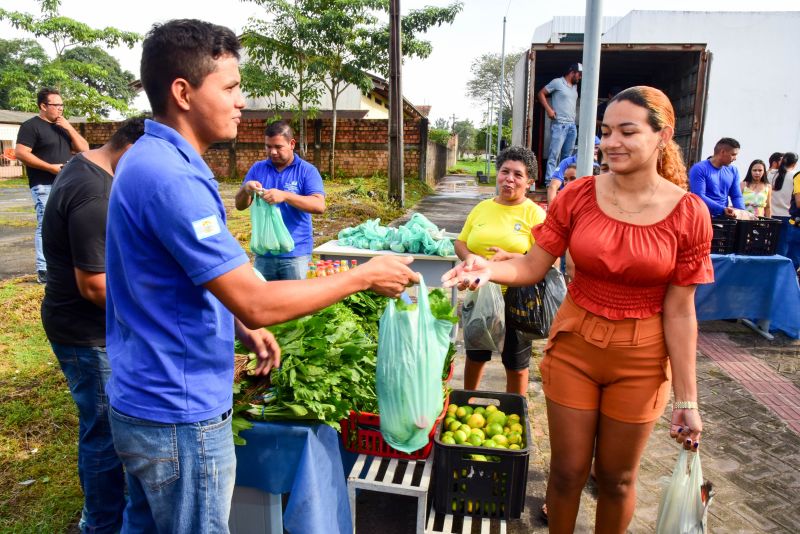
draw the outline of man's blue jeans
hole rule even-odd
[[[195,423],[177,424],[160,423],[128,416],[110,407],[110,418],[116,450],[126,469],[129,495],[122,533],[216,534],[229,532],[228,523],[236,473],[236,461],[231,424],[231,411],[208,420]]]
[[[287,258],[283,258],[267,256],[256,256],[254,264],[255,268],[263,275],[266,280],[297,280],[305,278],[308,270],[308,262],[312,260],[310,255]]]
[[[118,532],[122,524],[123,511],[125,507],[123,467],[114,449],[108,415],[108,402],[105,393],[105,385],[111,373],[105,347],[90,347],[68,346],[50,342],[64,374],[73,399],[77,405],[79,417],[78,472],[84,496],[84,505],[80,522],[81,532],[94,534]]]
[[[42,240],[42,222],[46,205],[48,200],[51,189],[51,185],[37,185],[31,188],[31,194],[34,204],[37,221],[37,226],[35,232],[34,240],[36,259],[36,271],[47,271],[46,263],[43,251]]]
[[[787,250],[786,255],[793,263],[794,269],[796,270],[800,269],[800,228],[795,225],[787,225]]]
[[[572,154],[575,145],[577,134],[577,129],[575,123],[562,123],[554,121],[551,124],[551,135],[547,161],[546,174],[545,179],[549,180],[553,175],[560,162]]]

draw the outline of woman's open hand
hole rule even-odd
[[[467,289],[474,290],[484,285],[489,281],[491,276],[490,262],[480,256],[469,254],[464,261],[444,274],[441,279],[445,288],[457,286],[459,290],[463,290]]]

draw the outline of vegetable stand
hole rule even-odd
[[[446,256],[439,256],[420,254],[400,254],[387,250],[376,251],[338,245],[338,240],[333,240],[315,248],[312,253],[318,255],[324,260],[340,260],[344,259],[348,261],[354,259],[362,263],[375,256],[391,255],[412,256],[414,260],[410,267],[413,271],[420,272],[430,287],[439,287],[441,276],[456,265],[459,261],[456,255]],[[451,303],[455,308],[457,300],[457,288],[452,288],[451,293]]]

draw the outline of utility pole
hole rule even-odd
[[[506,18],[504,15],[503,22],[503,34],[501,54],[501,70],[498,100],[498,125],[497,148],[497,152],[499,155],[501,148],[502,131],[503,111],[503,97],[504,89],[505,67],[505,56],[504,52],[505,48],[506,24]]]
[[[455,127],[456,119],[456,115],[454,114],[453,113],[451,117],[452,119],[452,125],[451,129],[452,133],[455,133],[456,129]]]
[[[583,59],[584,72],[583,70],[579,124],[577,170],[577,176],[589,176],[593,172],[595,125],[598,94],[601,46],[602,16],[602,0],[586,0],[586,12],[584,34]]]
[[[486,131],[486,141],[485,154],[486,162],[485,166],[487,178],[490,173],[490,152],[492,144],[491,142],[492,136],[491,128],[492,126],[492,120],[494,97],[493,91],[491,94],[487,120]]]
[[[389,54],[390,64],[389,97],[390,102],[389,137],[389,197],[400,206],[404,206],[404,141],[402,83],[402,66],[400,14],[400,0],[390,0],[390,47]]]

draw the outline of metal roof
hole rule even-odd
[[[585,16],[556,16],[550,21],[536,28],[531,43],[540,43],[559,42],[558,34],[583,34],[585,25]],[[605,16],[602,21],[602,32],[605,32],[623,18],[619,16]]]
[[[31,118],[37,115],[37,113],[23,112],[19,111],[5,110],[0,110],[0,123],[9,124],[21,124]]]

